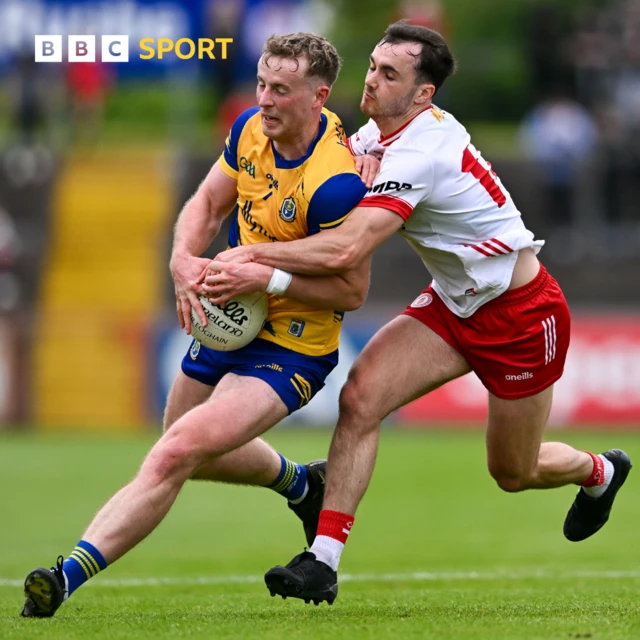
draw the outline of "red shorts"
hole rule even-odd
[[[510,290],[483,305],[470,318],[460,318],[450,311],[430,286],[403,312],[429,327],[464,357],[487,389],[498,398],[515,399],[533,395],[547,388],[562,376],[570,338],[570,313],[564,296],[556,280],[541,266],[538,275],[525,286]]]

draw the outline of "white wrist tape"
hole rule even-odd
[[[289,286],[292,280],[292,275],[291,273],[275,268],[267,287],[266,292],[270,294],[281,295],[285,293]]]

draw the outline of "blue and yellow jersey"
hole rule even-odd
[[[326,109],[322,111],[319,133],[304,156],[297,160],[284,160],[277,152],[271,140],[263,134],[258,106],[244,112],[233,125],[219,161],[221,169],[238,182],[238,197],[229,237],[229,246],[300,239],[340,224],[368,191],[354,168],[353,158],[345,143],[344,131],[338,117]],[[270,295],[269,317],[258,337],[306,355],[321,356],[337,350],[343,313],[314,307],[285,297]]]

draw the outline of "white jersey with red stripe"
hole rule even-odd
[[[495,173],[472,144],[466,129],[450,114],[432,105],[391,135],[383,137],[375,123],[371,120],[349,139],[348,145],[354,155],[369,153],[382,158],[380,171],[372,188],[358,206],[384,208],[395,212],[405,220],[400,231],[421,258],[433,277],[433,287],[451,311],[461,317],[469,317],[483,304],[498,296],[508,288],[519,250],[530,247],[537,253],[544,243],[527,230],[513,201]]]

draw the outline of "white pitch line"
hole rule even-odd
[[[465,581],[470,580],[489,581],[494,580],[515,581],[531,579],[544,579],[548,580],[592,578],[601,579],[640,579],[640,571],[584,571],[552,572],[540,570],[527,572],[424,572],[368,574],[345,574],[340,576],[340,582],[393,582],[412,581],[423,582],[446,581]],[[222,585],[263,583],[263,576],[229,576],[137,578],[111,580],[102,578],[90,583],[90,586],[114,588],[172,586]],[[23,580],[0,578],[0,587],[23,587]]]

